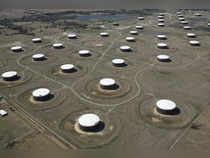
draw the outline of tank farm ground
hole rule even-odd
[[[208,151],[210,143],[210,110],[209,105],[210,83],[210,28],[208,22],[210,15],[208,11],[183,10],[182,14],[192,28],[191,30],[185,30],[179,20],[176,11],[160,11],[141,10],[135,13],[121,12],[111,15],[109,19],[103,19],[104,12],[88,12],[88,13],[68,11],[55,12],[47,10],[41,11],[35,10],[31,11],[27,10],[23,11],[17,10],[16,18],[2,11],[0,17],[7,15],[9,20],[5,23],[5,18],[1,18],[0,41],[0,73],[11,71],[16,71],[20,77],[17,81],[4,81],[1,77],[0,81],[1,109],[8,110],[8,116],[0,118],[0,152],[43,150],[53,152],[62,149],[119,149],[123,146],[132,149],[137,152],[144,148],[161,149],[173,151],[185,149],[203,151]],[[78,128],[78,117],[86,113],[93,113],[98,115],[105,125],[101,131],[87,133]],[[154,108],[159,99],[169,99],[175,102],[180,111],[178,115],[172,116],[156,115]],[[47,101],[35,101],[32,96],[32,91],[39,88],[48,88],[53,96]],[[115,80],[118,87],[107,91],[100,87],[99,83],[102,78],[111,78]],[[64,73],[60,70],[60,66],[66,64],[73,64],[76,70],[71,73]],[[160,12],[164,12],[165,26],[160,28],[157,24]],[[156,59],[159,54],[164,54],[170,56],[170,62],[162,62]],[[34,61],[31,56],[40,53],[44,54],[47,60]],[[124,59],[126,64],[122,66],[116,66],[112,64],[112,59]],[[83,57],[78,54],[79,50],[89,50],[92,55]],[[23,52],[13,52],[9,49],[13,46],[22,46]],[[133,51],[125,52],[120,50],[120,46],[130,46]],[[200,46],[193,46],[189,44],[190,39],[200,41]],[[162,49],[157,47],[157,43],[167,43],[168,49]],[[53,48],[53,43],[62,43],[64,47],[60,49]],[[79,20],[92,15],[97,15],[97,19],[85,20]],[[32,39],[38,37],[42,38],[42,43],[33,43]],[[76,33],[77,39],[68,38],[68,33]],[[186,33],[196,33],[196,38],[188,38]],[[160,34],[166,35],[167,39],[163,40],[156,38]],[[135,42],[126,41],[126,37],[135,37]],[[100,36],[100,32],[106,32],[110,35],[106,37]],[[131,30],[138,31],[137,35],[130,35]],[[136,29],[136,25],[143,25],[143,29]],[[138,20],[137,16],[143,16],[145,20]],[[199,12],[203,16],[194,16]],[[14,28],[21,28],[24,33]],[[119,19],[112,18],[119,15]],[[116,22],[120,25],[112,25]],[[11,14],[15,14],[14,10]]]

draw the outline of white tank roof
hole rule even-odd
[[[176,16],[180,17],[184,17],[184,15],[183,14],[179,14]]]
[[[188,24],[188,21],[182,21],[179,23],[184,24]]]
[[[112,62],[114,64],[124,64],[125,62],[125,60],[123,59],[113,59]]]
[[[7,115],[8,113],[8,112],[2,109],[0,109],[0,115],[3,116]]]
[[[199,41],[193,40],[188,42],[192,45],[199,45],[201,43]]]
[[[166,35],[161,34],[156,36],[158,37],[156,38],[162,39],[166,39],[167,38]]]
[[[187,30],[192,29],[192,27],[190,26],[184,26],[183,28]]]
[[[201,16],[201,13],[196,13],[193,15],[197,16]]]
[[[196,37],[196,34],[194,33],[187,33],[187,36],[190,37]]]
[[[170,58],[170,56],[162,54],[160,55],[159,56],[158,54],[157,59],[162,60],[169,60]]]
[[[157,24],[159,25],[157,26],[164,26],[166,25],[162,22]]]
[[[36,54],[32,56],[33,59],[37,59],[44,58],[46,56],[43,54]]]
[[[142,29],[145,28],[141,25],[138,25],[137,24],[136,29]]]
[[[68,34],[68,38],[73,38],[77,37],[77,35],[73,33],[69,33],[71,34]]]
[[[130,35],[131,34],[135,35],[138,34],[138,31],[130,31]]]
[[[115,80],[111,78],[104,78],[100,80],[100,85],[103,86],[112,86],[116,84]]]
[[[209,26],[210,26],[210,23],[206,24]]]
[[[15,71],[9,71],[2,74],[3,79],[4,78],[11,78],[17,76],[17,72]]]
[[[180,21],[184,21],[186,19],[182,17],[179,18]]]
[[[100,28],[106,28],[105,25],[100,25]]]
[[[144,17],[139,17],[136,19],[140,20],[144,20]]]
[[[32,42],[41,42],[43,40],[40,38],[34,38],[33,37]]]
[[[133,37],[126,37],[126,40],[129,41],[134,41],[136,39]]]
[[[61,43],[54,43],[53,46],[55,48],[63,47],[63,44]]]
[[[79,53],[81,55],[89,55],[90,53],[90,51],[88,50],[80,50]]]
[[[98,47],[101,47],[105,45],[102,44],[100,43],[95,45]]]
[[[157,47],[162,48],[168,47],[167,46],[167,44],[165,43],[159,43],[158,42]]]
[[[161,23],[165,22],[165,20],[163,19],[158,19],[158,22]]]
[[[158,108],[162,110],[169,111],[174,110],[176,107],[176,103],[170,100],[166,99],[162,99],[158,101],[157,102],[156,104],[157,108]]]
[[[39,98],[40,97],[44,97],[50,94],[50,90],[46,88],[41,88],[34,90],[32,93],[33,97]]]
[[[20,46],[15,46],[10,49],[13,51],[17,51],[22,50],[22,47]]]
[[[131,47],[129,46],[121,46],[120,49],[123,50],[131,50]]]
[[[106,32],[101,32],[100,35],[103,36],[108,36],[110,34]]]
[[[63,64],[65,65],[61,65],[60,68],[62,70],[70,70],[74,69],[74,65],[72,64]]]
[[[161,15],[158,16],[159,19],[163,19],[165,17]]]
[[[86,128],[90,127],[94,127],[94,126],[98,125],[98,124],[100,121],[100,119],[98,115],[91,113],[87,113],[89,114],[84,114],[79,117],[78,121],[79,125],[83,127],[88,127]]]

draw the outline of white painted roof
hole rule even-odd
[[[131,47],[129,46],[121,46],[120,49],[123,50],[131,50]]]
[[[164,26],[166,25],[162,22],[157,24],[159,25],[157,26]]]
[[[36,98],[40,97],[44,97],[50,94],[50,90],[46,88],[41,88],[34,90],[32,93],[33,97],[38,97]]]
[[[163,19],[158,19],[158,23],[159,21],[161,23],[162,21],[162,23],[166,21]]]
[[[100,35],[103,36],[108,36],[110,34],[106,32],[101,32]]]
[[[69,70],[74,69],[74,65],[72,64],[63,64],[65,65],[61,65],[60,68],[62,70]]]
[[[3,79],[4,78],[11,78],[16,76],[17,74],[17,72],[15,71],[9,71],[2,74]]]
[[[167,13],[159,13],[160,16],[163,16]]]
[[[141,25],[138,25],[137,24],[136,29],[142,29],[145,28]]]
[[[157,108],[158,108],[162,110],[171,111],[169,110],[174,110],[176,107],[176,103],[170,100],[166,99],[162,99],[158,101],[157,102],[156,104]]]
[[[184,15],[183,14],[179,14],[176,16],[180,17],[184,17]]]
[[[159,15],[158,17],[159,19],[163,19],[165,17],[163,15]]]
[[[130,31],[130,35],[131,34],[135,35],[138,34],[138,31]]]
[[[126,37],[126,40],[129,41],[134,41],[136,39],[133,37]]]
[[[184,24],[188,24],[188,21],[182,21],[179,23]]]
[[[22,49],[22,47],[20,46],[15,46],[10,49],[13,51],[23,50]]]
[[[105,25],[100,25],[100,28],[106,28]]]
[[[182,17],[179,18],[180,21],[184,21],[186,19]]]
[[[192,45],[199,45],[201,43],[199,41],[193,40],[188,42]]]
[[[187,36],[190,37],[195,37],[197,35],[194,33],[187,33]]]
[[[185,26],[182,28],[187,29],[192,29],[192,27],[190,26]]]
[[[44,58],[46,56],[43,54],[36,54],[32,56],[33,59],[37,59]]]
[[[159,43],[156,45],[160,48],[168,47],[167,46],[167,44],[165,43]]]
[[[156,38],[162,39],[166,39],[167,38],[166,35],[161,34],[156,36],[158,37]]]
[[[41,42],[43,40],[40,38],[34,38],[33,37],[32,42]]]
[[[170,56],[162,54],[160,55],[159,56],[158,54],[157,59],[162,60],[166,60],[170,59]]]
[[[193,15],[197,16],[201,16],[201,13],[196,13]]]
[[[98,47],[100,47],[105,46],[101,43],[95,45]]]
[[[63,44],[61,43],[54,43],[53,46],[55,48],[63,47]]]
[[[116,84],[115,80],[111,78],[104,78],[100,80],[100,85],[103,86],[112,86]]]
[[[68,38],[73,38],[77,37],[77,35],[73,33],[69,33],[71,34],[68,34]]]
[[[123,59],[113,59],[112,62],[114,64],[124,64],[125,62],[125,60]]]
[[[3,116],[7,115],[8,113],[4,110],[1,109],[0,111],[0,115]]]
[[[136,19],[140,20],[144,20],[144,17],[139,17]]]
[[[78,122],[80,126],[85,127],[93,127],[97,125],[100,121],[100,119],[98,115],[91,113],[87,113],[89,114],[84,114],[79,117]]]
[[[88,50],[80,50],[79,53],[81,55],[86,55],[90,54],[90,51]]]

